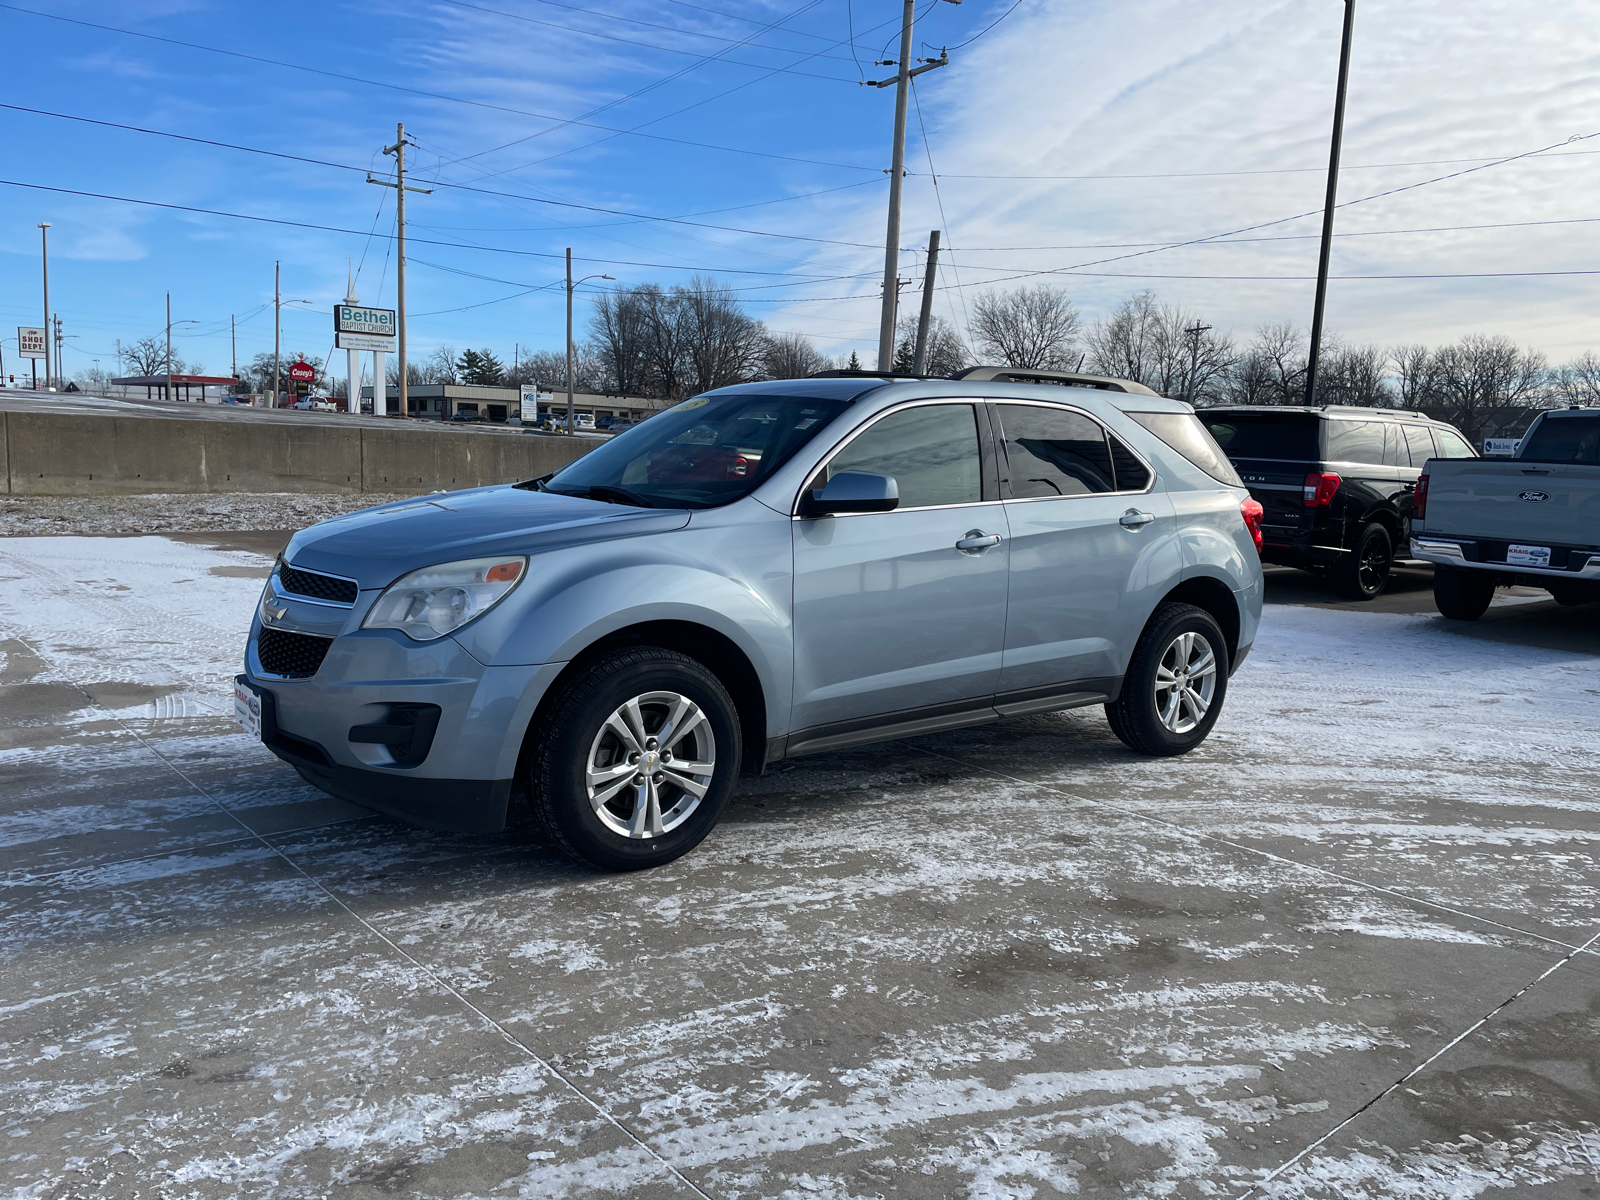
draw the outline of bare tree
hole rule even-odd
[[[1387,407],[1397,403],[1396,391],[1387,379],[1388,354],[1377,346],[1342,347],[1335,344],[1326,351],[1318,374],[1316,403],[1379,407]]]
[[[673,288],[670,306],[678,323],[689,370],[686,379],[695,393],[749,380],[758,372],[766,339],[763,325],[743,312],[729,286],[697,275],[686,288]]]
[[[1531,405],[1542,398],[1547,375],[1545,357],[1536,351],[1521,349],[1505,335],[1469,334],[1455,345],[1442,347],[1435,353],[1437,407],[1474,443],[1480,440],[1497,407]]]
[[[422,366],[424,378],[421,382],[433,384],[455,384],[459,382],[459,375],[456,352],[452,346],[442,346],[435,349]]]
[[[1552,373],[1551,384],[1552,394],[1563,403],[1581,405],[1600,405],[1600,357],[1591,351],[1586,351],[1576,359]]]
[[[768,379],[796,379],[805,377],[828,366],[828,361],[805,335],[796,333],[767,334],[762,353],[761,374]]]
[[[1419,409],[1431,400],[1436,390],[1437,368],[1433,351],[1424,344],[1408,344],[1393,347],[1389,352],[1390,365],[1397,387],[1397,405],[1407,409]]]
[[[970,329],[979,352],[1008,366],[1037,369],[1062,369],[1072,367],[1079,358],[1078,337],[1082,317],[1063,290],[1045,284],[1032,287],[1022,286],[1009,291],[984,293],[975,303]]]
[[[646,395],[649,388],[649,350],[651,342],[647,297],[637,289],[619,287],[601,293],[595,300],[589,323],[589,351],[597,363],[597,373],[605,382],[606,390],[622,395]],[[560,378],[565,379],[564,355]]]
[[[967,366],[970,360],[970,353],[954,327],[942,317],[935,315],[930,317],[925,374],[935,377],[948,377]],[[916,336],[919,318],[913,314],[900,318],[897,324],[895,354],[892,366],[896,372],[910,373],[914,366]]]
[[[532,384],[545,391],[557,392],[565,389],[567,377],[567,363],[564,351],[545,350],[523,355],[514,368],[506,373],[507,385]],[[589,346],[575,345],[574,364],[575,390],[593,394],[631,394],[612,387],[608,381],[605,370]]]
[[[121,349],[121,360],[135,376],[164,376],[168,371],[166,341],[155,337],[146,337],[132,343],[124,344]],[[185,363],[175,351],[171,361],[171,371],[176,374],[187,373]]]

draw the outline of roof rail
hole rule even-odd
[[[1066,371],[998,366],[975,366],[955,373],[951,379],[978,382],[1003,382],[1032,383],[1081,387],[1132,394],[1159,396],[1158,392],[1132,380]]]
[[[893,379],[937,380],[945,378],[940,376],[920,375],[908,372],[866,370],[861,369],[828,369],[810,373],[806,378],[870,378]]]

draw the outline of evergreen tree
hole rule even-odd
[[[503,365],[491,351],[486,348],[481,350],[466,349],[456,364],[456,370],[463,384],[497,386],[504,382],[505,372]]]

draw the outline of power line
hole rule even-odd
[[[0,179],[0,185],[53,193],[120,202],[177,211],[363,237],[369,236],[363,231],[314,223],[231,212],[123,196]],[[588,263],[656,269],[699,271],[711,273],[783,277],[801,280],[815,280],[835,277],[798,275],[790,272],[782,272],[603,259],[583,257],[573,260]],[[413,238],[416,243],[543,259],[563,259],[558,254],[429,239]],[[386,233],[386,238],[393,242],[395,235]]]
[[[974,43],[1006,19],[1020,6],[1021,0],[1016,0],[1001,16],[974,36],[957,45],[947,47],[948,50],[958,50]]]
[[[1000,181],[1099,181],[1210,178],[1308,173],[1326,174],[1326,165],[1317,167],[1295,168],[1250,169],[1217,171],[1066,175],[989,175],[944,173],[945,179]],[[1486,163],[1502,160],[1493,156],[1442,160],[1428,160],[1367,164],[1341,164],[1340,171],[1387,169],[1402,167],[1450,165],[1465,163]],[[1536,153],[1541,157],[1592,156],[1600,151],[1568,151],[1550,150]]]
[[[527,202],[594,212],[639,221],[680,224],[722,232],[872,249],[874,245],[799,235],[747,229],[694,221],[681,217],[667,217],[486,189],[466,184],[434,180],[435,186]],[[367,169],[352,165],[161,130],[0,102],[0,108],[220,148],[357,173],[365,173]],[[780,203],[789,197],[740,207],[756,207],[762,204]],[[858,186],[878,181],[868,180],[847,187]],[[824,189],[812,195],[841,189]]]
[[[476,100],[313,67],[281,59],[274,59],[31,9],[0,2],[1,9],[98,30],[238,59],[272,67],[286,69],[416,96],[542,120],[576,125],[618,135],[627,135],[695,148],[837,169],[880,173],[878,168],[720,145],[606,126],[580,119],[572,120],[549,114]]]

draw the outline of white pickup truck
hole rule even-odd
[[[1547,411],[1537,417],[1511,459],[1429,459],[1415,489],[1410,540],[1412,556],[1435,564],[1434,593],[1438,610],[1449,619],[1476,620],[1488,608],[1496,586],[1523,585],[1546,589],[1559,604],[1572,605],[1600,599],[1600,407],[1577,407]]]

